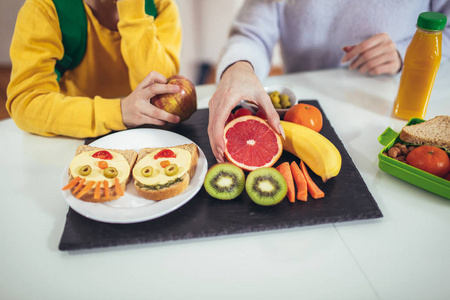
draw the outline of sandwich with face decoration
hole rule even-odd
[[[77,148],[75,156],[69,166],[69,182],[62,190],[70,190],[75,197],[81,200],[89,202],[104,202],[114,200],[124,195],[125,188],[131,177],[131,171],[136,161],[137,156],[137,152],[133,150],[120,150],[99,148],[86,145],[82,145]]]
[[[139,195],[147,199],[157,201],[173,197],[183,192],[188,186],[195,173],[198,162],[199,152],[197,145],[192,143],[177,146],[162,148],[144,148],[139,151],[137,161],[133,169],[132,173],[134,180],[134,185]]]

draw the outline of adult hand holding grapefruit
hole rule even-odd
[[[282,154],[283,148],[282,142],[280,136],[270,127],[266,121],[256,116],[250,115],[236,118],[226,125],[224,130],[225,148],[225,156],[228,161],[247,171],[252,171],[260,168],[273,166]]]
[[[229,115],[232,110],[240,101],[244,99],[252,102],[259,106],[266,114],[268,122],[277,134],[282,134],[282,129],[280,123],[279,115],[274,108],[269,97],[255,73],[251,64],[245,61],[239,61],[229,67],[223,74],[216,91],[210,100],[209,105],[209,116],[208,133],[212,150],[215,157],[219,163],[224,162],[224,152],[225,148],[224,137],[224,130],[225,124]]]

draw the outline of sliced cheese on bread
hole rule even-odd
[[[438,116],[434,118],[424,122],[408,126],[403,127],[401,131],[399,136],[402,141],[416,145],[429,145],[438,147],[443,148],[448,151],[450,151],[450,116]]]
[[[132,172],[135,187],[139,195],[150,200],[161,200],[173,197],[183,192],[188,186],[191,178],[194,176],[198,162],[199,151],[197,146],[192,143],[171,147],[149,148],[144,148],[140,150],[138,155],[137,160]],[[164,169],[169,165],[176,165],[177,171],[173,174],[167,174]],[[145,169],[150,170],[151,175],[147,174]]]
[[[72,193],[76,197],[84,201],[91,202],[104,202],[114,200],[122,196],[127,184],[131,178],[131,171],[136,161],[138,152],[131,150],[106,149],[87,145],[82,145],[77,148],[75,156],[69,166],[69,182],[78,177],[81,179],[76,185],[71,188]],[[114,168],[117,172],[117,174],[105,176],[105,172],[106,168]],[[86,187],[86,191],[82,195],[78,194]],[[120,188],[114,186],[118,180]],[[85,172],[88,165],[90,170]],[[108,188],[105,191],[106,183]],[[97,194],[96,187],[98,183]]]

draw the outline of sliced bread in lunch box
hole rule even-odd
[[[421,123],[403,127],[401,131],[399,136],[402,141],[416,145],[429,145],[438,147],[443,148],[448,151],[450,151],[450,116],[442,115]]]

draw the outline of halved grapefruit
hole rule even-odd
[[[224,131],[225,147],[224,154],[227,160],[247,171],[251,171],[263,167],[272,167],[281,155],[283,150],[281,138],[269,125],[265,120],[255,116],[242,116],[233,120],[226,125]]]

